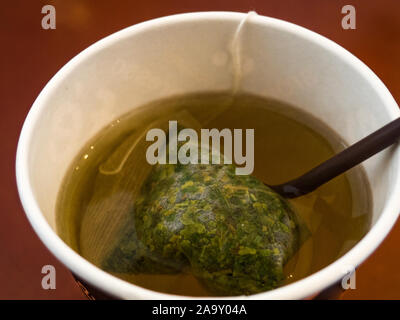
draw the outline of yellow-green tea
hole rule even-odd
[[[144,160],[146,147],[151,143],[144,142],[146,133],[151,128],[163,125],[170,120],[177,120],[190,125],[203,128],[254,129],[254,171],[252,175],[269,185],[277,184],[293,179],[327,159],[345,147],[343,141],[324,124],[299,109],[280,102],[248,94],[231,95],[225,92],[196,94],[173,97],[133,109],[130,113],[116,119],[89,141],[77,156],[66,174],[57,204],[57,229],[63,240],[84,257],[104,269],[102,262],[110,247],[115,246],[121,230],[130,220],[126,218],[128,209],[138,193],[152,166]],[[306,225],[309,235],[285,265],[283,285],[298,280],[323,268],[348,251],[364,236],[370,224],[370,203],[369,188],[362,169],[356,168],[322,186],[312,193],[289,201]],[[187,270],[177,273],[146,273],[112,272],[115,276],[149,289],[166,293],[194,296],[209,296],[216,295]],[[121,181],[118,176],[126,160],[134,164],[135,174]],[[125,150],[127,155],[123,161],[116,160],[119,150]]]

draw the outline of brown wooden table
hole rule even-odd
[[[306,0],[208,0],[200,1],[178,0],[160,1],[61,0],[13,0],[0,3],[0,31],[1,37],[0,66],[1,113],[0,122],[0,179],[0,299],[85,299],[69,272],[47,250],[34,233],[26,219],[17,195],[14,164],[18,136],[25,117],[32,103],[47,81],[72,57],[96,41],[118,30],[145,20],[176,13],[217,10],[246,12],[253,9],[260,14],[280,18],[300,25],[315,31],[335,41],[353,53],[371,67],[387,86],[398,102],[400,98],[400,0]],[[400,232],[399,221],[389,236],[376,252],[357,270],[357,289],[348,291],[342,295],[342,299],[400,299],[400,260],[399,256]],[[55,265],[57,272],[57,290],[42,290],[41,285],[41,267],[46,264]],[[343,30],[341,26],[341,8],[347,4],[355,5],[357,15],[357,30]],[[56,7],[57,30],[42,30],[41,25],[41,8],[46,4],[52,4]]]

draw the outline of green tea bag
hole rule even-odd
[[[102,267],[109,272],[120,273],[160,273],[191,272],[212,292],[218,295],[236,295],[257,293],[277,287],[284,278],[283,267],[298,249],[300,242],[300,225],[295,214],[286,200],[282,198],[254,177],[235,175],[234,165],[168,164],[154,166],[144,183],[129,212],[129,220],[122,231],[118,242],[102,262]]]
[[[299,230],[295,215],[287,202],[255,178],[251,176],[236,176],[234,165],[158,165],[152,171],[145,183],[140,196],[137,200],[137,209],[134,213],[137,236],[152,254],[161,256],[164,261],[177,262],[181,265],[185,266],[213,292],[217,294],[230,295],[251,294],[275,288],[283,279],[283,267],[287,261],[299,247]]]

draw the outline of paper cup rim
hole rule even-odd
[[[31,186],[28,163],[30,145],[36,123],[40,117],[48,99],[49,93],[80,63],[104,48],[112,45],[116,42],[146,30],[174,23],[212,19],[240,21],[246,13],[220,11],[222,12],[196,12],[173,15],[150,20],[125,28],[98,41],[77,55],[61,68],[46,85],[33,104],[25,120],[19,138],[16,157],[16,176],[18,192],[25,212],[34,230],[49,250],[65,265],[74,273],[92,285],[115,297],[122,298],[137,297],[143,299],[213,299],[213,297],[194,297],[162,293],[140,287],[117,278],[98,268],[86,260],[64,243],[50,226],[41,211],[33,193]],[[217,299],[300,299],[312,296],[340,280],[346,273],[349,266],[354,268],[364,261],[378,246],[388,234],[397,219],[400,209],[400,176],[398,168],[395,176],[391,176],[394,181],[394,190],[387,200],[380,216],[367,234],[347,253],[326,267],[298,281],[273,290],[247,296],[217,297]],[[389,91],[378,77],[362,62],[348,51],[332,41],[314,32],[289,22],[274,18],[256,15],[252,17],[251,22],[287,32],[315,43],[329,51],[356,69],[375,89],[382,100],[384,109],[392,119],[399,117],[400,112],[396,103]],[[393,153],[391,161],[400,161],[400,148],[396,148]]]

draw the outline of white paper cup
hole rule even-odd
[[[177,298],[178,296],[159,293],[136,286],[112,276],[91,264],[66,245],[55,232],[55,207],[57,194],[68,166],[86,141],[107,124],[131,109],[157,99],[179,94],[202,91],[229,90],[232,86],[232,61],[229,50],[233,35],[245,14],[228,12],[203,12],[177,15],[151,20],[122,30],[94,44],[67,63],[49,82],[35,101],[25,121],[18,145],[16,167],[18,189],[24,209],[35,231],[53,254],[80,278],[109,294],[124,299]],[[302,108],[329,125],[350,145],[400,115],[398,107],[388,90],[370,69],[347,51],[333,42],[315,33],[290,23],[262,16],[251,16],[241,31],[241,56],[243,76],[240,86],[241,90],[277,99]],[[390,231],[400,211],[400,149],[394,146],[363,163],[372,191],[373,210],[372,226],[366,236],[344,256],[320,271],[302,280],[280,288],[247,297],[261,299],[299,299],[312,296],[341,279],[350,266],[357,266],[371,254]]]

